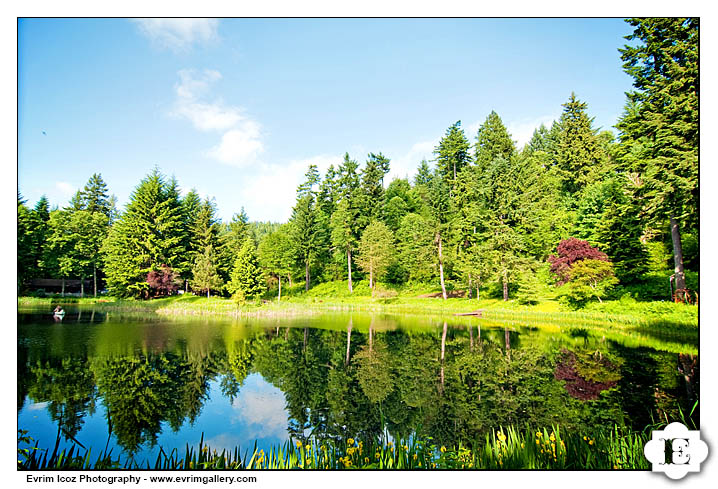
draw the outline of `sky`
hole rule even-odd
[[[369,152],[382,153],[391,159],[391,178],[413,176],[421,159],[432,160],[434,148],[449,126],[460,120],[470,143],[489,113],[496,110],[520,148],[538,126],[557,120],[572,91],[586,103],[595,128],[612,129],[621,113],[632,79],[622,71],[619,51],[633,29],[620,18],[553,19],[296,19],[112,19],[20,19],[18,25],[18,187],[30,206],[45,194],[53,206],[63,207],[94,173],[100,173],[123,209],[136,185],[155,167],[168,177],[175,176],[184,194],[193,188],[203,197],[215,198],[218,217],[227,222],[244,207],[250,220],[284,222],[291,216],[296,190],[311,162],[323,173],[330,164],[338,165],[346,152],[363,166]]]

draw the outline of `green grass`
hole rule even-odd
[[[470,445],[459,444],[451,447],[438,446],[429,439],[415,437],[409,440],[388,441],[346,439],[339,442],[294,440],[272,447],[268,453],[256,448],[243,452],[239,447],[219,452],[204,444],[202,439],[197,448],[186,446],[183,454],[176,450],[167,453],[162,448],[154,462],[137,463],[131,458],[123,460],[104,452],[93,458],[90,449],[84,451],[76,445],[66,451],[57,452],[57,445],[52,453],[34,447],[18,449],[18,470],[97,469],[213,470],[222,469],[309,469],[332,470],[359,469],[408,469],[412,470],[437,469],[559,469],[586,470],[607,469],[649,469],[650,465],[643,455],[643,447],[650,438],[649,432],[630,432],[618,427],[592,434],[576,432],[564,434],[558,426],[536,429],[527,426],[523,428],[509,427],[495,430]],[[26,432],[20,431],[18,443],[32,443]]]

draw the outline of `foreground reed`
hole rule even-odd
[[[617,427],[592,434],[564,433],[557,426],[541,429],[508,427],[495,430],[471,444],[448,447],[435,445],[430,438],[413,437],[409,440],[311,440],[290,440],[267,451],[255,447],[242,453],[239,447],[219,452],[206,445],[201,438],[198,448],[187,446],[182,454],[177,449],[167,452],[160,448],[156,460],[139,462],[130,457],[114,456],[106,450],[96,455],[77,446],[59,452],[56,445],[54,451],[39,449],[37,445],[18,448],[18,469],[31,470],[79,469],[86,470],[127,469],[181,470],[264,469],[311,469],[315,470],[384,469],[424,470],[439,469],[529,469],[556,470],[649,469],[650,465],[643,455],[643,447],[650,438],[650,432],[634,432]],[[23,431],[19,431],[18,444],[30,444],[34,441]]]

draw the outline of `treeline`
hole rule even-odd
[[[575,304],[602,297],[616,284],[647,298],[667,297],[671,262],[673,266],[672,288],[685,299],[685,268],[698,271],[698,81],[697,58],[698,22],[693,19],[630,19],[636,31],[628,38],[642,43],[620,50],[625,69],[636,81],[618,124],[619,136],[595,128],[586,103],[571,94],[559,119],[549,127],[541,126],[519,151],[498,114],[490,112],[471,143],[458,122],[450,126],[434,150],[432,164],[422,160],[413,179],[397,179],[385,184],[391,161],[380,153],[370,153],[362,166],[348,155],[323,175],[311,164],[299,188],[290,221],[275,225],[250,223],[243,211],[226,224],[216,219],[214,201],[193,191],[181,197],[177,182],[155,170],[137,185],[124,212],[118,215],[99,174],[94,176],[66,209],[50,211],[44,197],[31,211],[18,196],[18,270],[21,283],[32,277],[95,277],[100,269],[112,295],[146,297],[169,294],[180,288],[204,294],[230,294],[241,299],[260,297],[276,282],[280,297],[282,284],[303,280],[306,290],[319,281],[346,280],[350,293],[357,278],[368,279],[372,288],[378,280],[391,283],[438,282],[446,299],[448,283],[478,297],[483,288],[504,298],[533,302],[546,282],[566,284],[564,295]]]

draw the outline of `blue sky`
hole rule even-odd
[[[309,163],[317,163],[321,170],[340,162],[345,151],[362,164],[369,152],[381,152],[392,159],[392,175],[411,176],[422,158],[432,159],[432,149],[450,125],[460,119],[471,142],[491,109],[499,114],[520,146],[539,124],[557,119],[572,90],[586,103],[597,127],[611,129],[620,114],[632,79],[622,71],[619,52],[632,28],[618,18],[614,19],[82,19],[27,19],[19,22],[19,143],[18,178],[20,191],[31,206],[45,193],[53,205],[63,206],[94,172],[101,173],[122,208],[139,181],[156,165],[166,175],[175,175],[184,192],[194,188],[203,196],[215,197],[220,218],[227,220],[243,206],[251,220],[288,220],[298,186]]]

